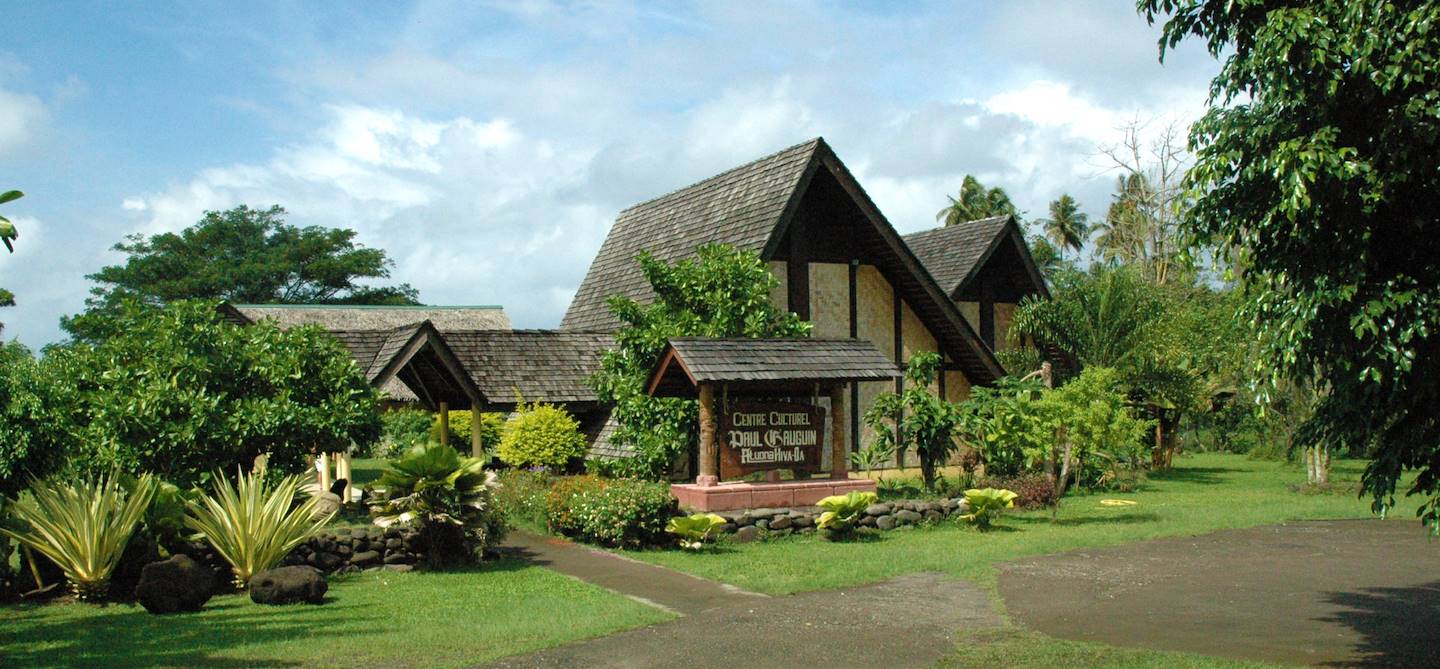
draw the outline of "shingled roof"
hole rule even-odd
[[[799,199],[801,180],[823,140],[815,138],[668,194],[631,207],[621,212],[582,282],[561,323],[561,329],[615,330],[619,325],[604,302],[612,295],[622,294],[645,302],[654,297],[635,260],[641,250],[648,250],[659,260],[670,262],[693,255],[697,247],[709,242],[721,242],[741,249],[759,251],[767,244],[788,207]]]
[[[664,396],[694,396],[696,383],[826,382],[883,381],[898,378],[901,372],[894,363],[867,341],[848,339],[773,338],[767,339],[740,338],[672,338],[646,387],[650,394]]]
[[[441,335],[466,369],[491,406],[504,407],[513,406],[518,396],[527,401],[548,401],[573,405],[599,402],[596,395],[585,380],[599,368],[600,352],[614,346],[613,336],[607,333],[539,330],[445,330]]]
[[[975,275],[992,245],[1006,229],[1013,219],[1009,215],[1004,215],[965,222],[905,235],[903,239],[942,289],[951,294],[967,279]]]
[[[238,322],[237,315],[251,323],[267,318],[275,320],[281,328],[304,324],[317,324],[329,330],[348,330],[352,331],[388,329],[428,320],[439,329],[510,329],[511,324],[502,307],[495,305],[462,306],[386,305],[350,305],[232,304],[225,303],[220,309],[227,317]]]
[[[418,399],[433,408],[442,401],[457,407],[467,406],[472,401],[485,401],[486,398],[444,338],[428,320],[384,330],[329,330],[347,349],[368,381],[397,399]]]

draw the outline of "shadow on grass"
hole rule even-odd
[[[1440,644],[1436,644],[1433,626],[1425,621],[1433,621],[1435,612],[1440,610],[1440,580],[1418,586],[1368,588],[1353,592],[1331,592],[1325,594],[1326,602],[1347,608],[1342,612],[1315,620],[1342,624],[1361,634],[1362,639],[1356,650],[1363,659],[1353,662],[1330,663],[1325,666],[1348,667],[1440,667]]]
[[[1221,467],[1178,467],[1166,470],[1151,471],[1146,475],[1149,479],[1157,481],[1167,481],[1202,484],[1217,484],[1224,483],[1227,477],[1221,475],[1239,473],[1240,469]]]
[[[217,667],[298,666],[305,663],[281,657],[225,657],[228,651],[313,638],[322,633],[327,642],[345,643],[345,638],[359,634],[355,630],[385,623],[379,612],[367,612],[328,597],[323,606],[301,605],[262,608],[248,605],[238,596],[230,596],[219,602],[213,601],[200,613],[154,616],[138,606],[113,605],[74,616],[69,608],[85,605],[20,605],[12,609],[20,614],[4,624],[0,639],[5,666],[94,666],[115,667],[196,666]]]
[[[1049,525],[1066,527],[1073,526],[1100,525],[1125,525],[1158,522],[1162,519],[1158,514],[1151,512],[1127,512],[1123,513],[1088,513],[1084,515],[1055,518],[1048,516],[1016,516],[1014,520],[1023,524],[1041,526]]]

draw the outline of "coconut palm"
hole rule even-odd
[[[1063,194],[1049,205],[1049,218],[1043,222],[1046,237],[1063,253],[1066,248],[1079,252],[1083,247],[1089,235],[1090,229],[1087,215],[1079,210],[1078,203],[1069,194]]]
[[[1018,215],[1018,211],[1006,192],[999,187],[987,188],[973,176],[968,174],[964,176],[958,197],[946,196],[950,203],[936,214],[936,220],[943,222],[945,226],[949,226],[980,219],[1003,215]]]

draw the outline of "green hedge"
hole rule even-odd
[[[677,514],[677,505],[667,484],[627,479],[606,479],[587,475],[561,478],[552,486],[546,500],[547,522],[551,531],[582,541],[613,547],[641,547],[666,543],[667,537],[664,530],[670,518]]]

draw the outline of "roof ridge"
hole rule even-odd
[[[753,160],[690,184],[680,187],[668,192],[622,209],[617,215],[617,219],[632,211],[721,179],[729,175],[752,168],[756,165],[810,145],[818,146],[826,144],[822,136],[817,136],[810,139]]]
[[[993,222],[993,221],[1011,218],[1010,214],[1001,214],[1003,215],[992,216],[969,220],[950,225],[944,225],[908,233],[901,235],[905,238],[954,230],[961,229],[968,225]]]
[[[503,309],[503,305],[383,305],[361,304],[313,304],[281,303],[257,304],[226,303],[235,308],[266,308],[289,309],[357,309],[380,310],[417,310],[456,309],[492,310]]]

